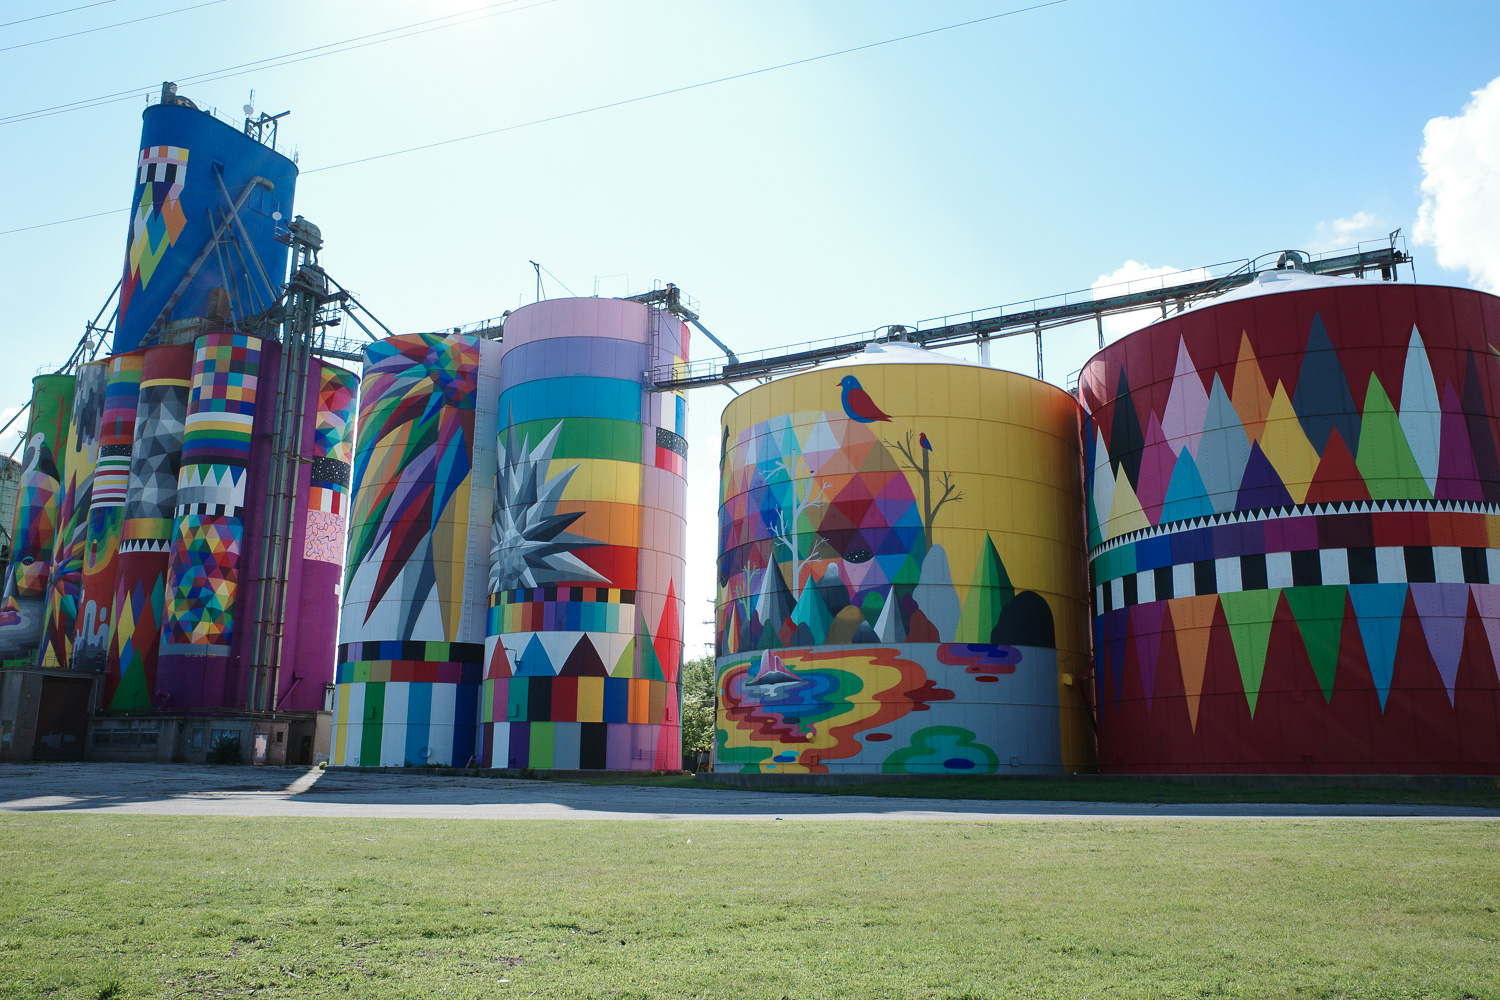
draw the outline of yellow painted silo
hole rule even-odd
[[[901,346],[883,346],[862,356],[755,387],[734,400],[723,412],[717,630],[718,699],[716,769],[747,772],[1048,773],[1093,769],[1093,732],[1080,680],[1089,662],[1081,480],[1080,409],[1072,397],[1048,383]]]

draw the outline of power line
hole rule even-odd
[[[227,0],[206,0],[204,2],[151,15],[144,16],[115,23],[81,30],[8,46],[0,47],[0,52],[11,51],[17,49],[106,30],[127,25],[160,18],[225,2]]]
[[[625,99],[457,137],[372,155],[302,171],[303,175],[321,172],[439,147],[642,102],[756,76],[969,26],[1062,4],[1068,0],[1050,0],[1039,4],[827,53]]]
[[[1043,3],[817,55],[625,99],[492,129],[300,171],[303,176],[412,153],[639,103],[851,54],[1063,4],[1069,0],[1048,0]],[[66,219],[0,231],[1,236],[36,230],[130,211],[123,208],[103,211]]]
[[[43,19],[116,2],[116,0],[98,0],[96,2],[49,13],[2,23],[0,23],[0,28],[8,27],[20,24]]]
[[[268,69],[395,40],[551,3],[557,0],[539,0],[511,10],[494,10],[518,4],[522,0],[502,0],[479,7],[304,49],[186,76],[178,75],[174,80],[183,87],[220,80],[264,69]],[[146,91],[155,89],[159,84],[151,83],[130,89],[30,111],[0,116],[0,126],[71,112],[136,98]],[[460,21],[454,20],[471,14],[481,15]],[[446,24],[436,24],[441,21],[453,22]]]

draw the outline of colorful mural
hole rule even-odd
[[[117,567],[124,507],[126,501],[144,352],[135,352],[110,358],[95,473],[86,533],[78,617],[75,624],[72,668],[104,673],[112,628]]]
[[[11,528],[13,547],[0,598],[0,667],[29,666],[35,664],[40,646],[47,590],[63,492],[62,462],[70,424],[75,382],[73,375],[46,375],[33,378],[33,389],[14,519]]]
[[[664,364],[686,364],[688,333],[680,319],[636,303],[611,299],[566,299],[542,302],[513,312],[506,324],[499,404],[498,464],[490,536],[481,759],[492,766],[570,769],[674,769],[680,767],[679,693],[685,517],[685,401],[680,394],[646,392],[639,372]]]
[[[141,347],[159,322],[209,320],[208,327],[268,310],[280,295],[268,282],[282,280],[287,266],[287,244],[278,239],[278,228],[292,218],[297,167],[291,160],[209,113],[184,104],[160,103],[148,106],[143,113],[131,222],[128,232],[113,350],[117,355]],[[236,223],[221,234],[227,245],[223,253],[207,253],[231,203],[244,197]],[[228,260],[258,261],[237,278],[226,272]]]
[[[126,312],[137,291],[149,286],[158,265],[169,248],[176,243],[187,221],[181,205],[181,196],[186,180],[190,150],[179,146],[161,145],[148,147],[140,151],[137,176],[135,206],[132,215],[128,245],[125,279],[121,287],[121,311]]]
[[[680,395],[645,392],[638,375],[658,357],[686,361],[686,334],[680,321],[634,302],[589,299],[549,301],[519,310],[508,318],[504,343],[454,335],[409,335],[390,338],[367,348],[353,467],[348,567],[340,632],[333,763],[395,765],[478,761],[500,767],[652,769],[679,766],[677,675],[681,657],[685,402]]]
[[[245,510],[262,361],[262,339],[243,334],[224,332],[201,335],[196,341],[178,477],[158,662],[158,682],[182,705],[219,705],[236,636],[237,601],[244,572]]]
[[[65,487],[59,507],[57,536],[54,541],[38,666],[58,668],[71,668],[76,623],[79,615],[90,512],[109,372],[109,361],[103,360],[81,365],[76,378],[67,445],[64,450],[63,469]]]
[[[1077,404],[1061,390],[1022,376],[965,365],[915,349],[889,347],[847,363],[779,380],[744,393],[725,409],[721,488],[718,627],[719,702],[717,767],[754,771],[1033,772],[1083,768],[1092,765],[1090,725],[1073,679],[1087,667],[1086,609],[1083,599],[1083,538]]]
[[[113,603],[114,624],[105,661],[104,705],[112,712],[145,712],[153,706],[156,670],[165,609],[167,578],[182,447],[188,410],[194,349],[191,344],[147,348],[141,365],[125,499],[123,505]]]
[[[321,362],[310,373],[308,398],[317,401],[309,410],[302,454],[308,459],[299,475],[299,496],[305,497],[305,519],[300,538],[294,537],[292,560],[296,566],[295,614],[289,614],[282,647],[283,663],[276,706],[288,710],[323,710],[325,685],[333,680],[337,655],[340,606],[353,451],[358,377],[352,372]]]
[[[361,386],[352,476],[347,572],[339,636],[333,764],[466,763],[476,752],[484,630],[482,613],[495,453],[475,442],[494,440],[500,345],[473,337],[416,334],[393,337],[368,347]],[[317,433],[331,463],[348,454],[347,433],[333,416]],[[341,506],[343,495],[332,489],[320,494],[319,509]],[[327,487],[339,477],[330,464],[321,482]],[[330,413],[343,391],[330,387]]]
[[[352,372],[324,364],[319,375],[318,402],[312,443],[306,536],[304,556],[308,559],[342,566],[353,450],[355,401],[358,389],[358,379]]]
[[[1087,504],[1102,768],[1114,770],[1500,771],[1500,676],[1500,448],[1495,417],[1500,373],[1500,299],[1468,290],[1270,275],[1252,290],[1153,325],[1105,349],[1085,367],[1079,388],[1086,408]]]

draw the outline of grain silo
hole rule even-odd
[[[1111,771],[1380,772],[1494,772],[1500,769],[1500,452],[1495,415],[1500,382],[1500,298],[1465,289],[1316,277],[1291,269],[1263,273],[1253,285],[1147,327],[1105,348],[1083,369],[1080,394],[1086,408],[1088,519],[1102,769]]]
[[[570,769],[677,769],[680,765],[679,688],[685,512],[686,401],[680,394],[652,392],[645,385],[646,371],[686,363],[689,340],[685,323],[668,312],[622,299],[576,298],[542,301],[516,311],[506,320],[499,403],[500,437],[489,574],[483,760],[495,766]]]
[[[71,417],[76,376],[52,374],[34,377],[30,409],[11,531],[12,548],[0,603],[0,667],[26,667],[35,665],[43,632],[44,608],[64,488],[62,469]]]
[[[748,390],[724,410],[718,604],[718,704],[716,769],[754,772],[1055,773],[1092,768],[1092,734],[1079,680],[1088,665],[1079,407],[1065,392],[1032,378],[968,364],[913,348],[892,345]]]

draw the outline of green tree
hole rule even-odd
[[[682,752],[684,767],[692,768],[697,754],[711,750],[715,736],[716,714],[716,672],[714,660],[710,655],[684,662],[680,677],[682,702],[681,721]]]

